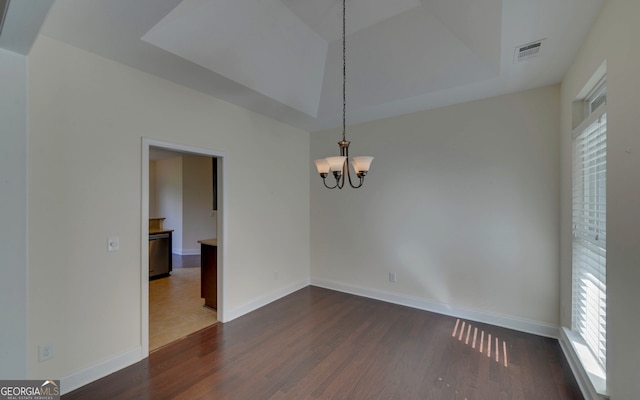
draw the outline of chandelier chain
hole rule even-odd
[[[346,139],[346,0],[343,0],[343,29],[342,33],[343,47],[343,104],[343,113],[342,117],[343,121],[343,133],[342,131],[343,141],[347,140]]]

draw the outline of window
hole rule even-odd
[[[572,258],[573,268],[572,287],[572,329],[579,334],[587,345],[603,371],[606,367],[606,139],[607,135],[606,120],[606,89],[603,82],[585,99],[585,109],[589,114],[583,123],[574,131],[573,146],[573,229]]]
[[[599,107],[605,103],[606,101],[606,89],[601,87],[601,91],[596,92],[594,96],[590,97],[587,103],[589,108],[588,113],[589,114],[590,114],[594,113],[597,109]]]

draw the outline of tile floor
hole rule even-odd
[[[149,350],[152,351],[201,329],[216,323],[216,311],[203,306],[205,300],[200,297],[200,278],[199,257],[190,256],[181,259],[174,256],[174,269],[169,277],[157,279],[149,282]]]

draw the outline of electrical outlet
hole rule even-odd
[[[397,282],[397,279],[396,272],[389,272],[389,281],[393,283]]]
[[[107,251],[110,252],[117,252],[119,249],[119,237],[117,236],[109,236],[107,239]]]
[[[54,348],[53,344],[44,344],[38,346],[38,361],[41,362],[45,361],[54,357]]]

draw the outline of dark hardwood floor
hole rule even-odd
[[[249,399],[253,400],[280,399],[410,399],[493,400],[497,399],[566,400],[583,398],[555,340],[479,323],[472,322],[315,287],[307,287],[260,309],[228,323],[214,325],[151,353],[147,359],[66,395],[62,399]]]

